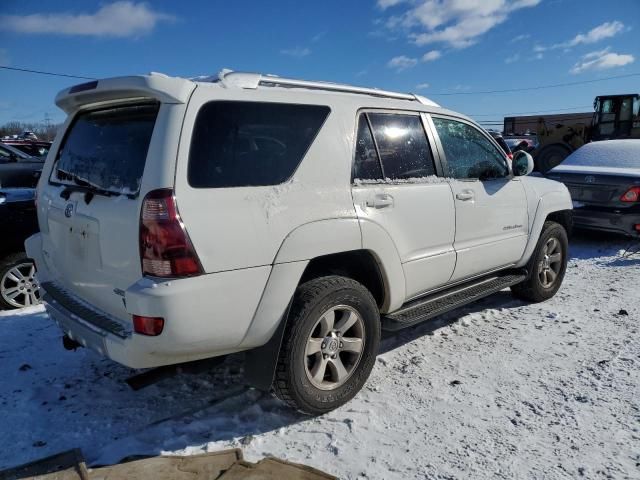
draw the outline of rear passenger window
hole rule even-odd
[[[283,104],[259,102],[235,102],[219,101],[205,104],[198,113],[193,133],[188,166],[188,181],[191,186],[197,188],[210,188],[275,185],[286,181],[295,171],[318,133],[330,111],[327,106]]]
[[[356,142],[356,150],[354,166],[354,179],[363,180],[377,180],[383,178],[380,162],[366,116],[366,114],[361,114],[359,120],[357,137]]]
[[[431,176],[436,174],[432,155],[420,117],[416,115],[412,115],[377,113],[367,113],[381,162],[383,178],[392,180]]]

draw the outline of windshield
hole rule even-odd
[[[114,107],[80,113],[74,120],[58,153],[55,166],[50,179],[52,183],[77,185],[113,193],[138,194],[149,145],[159,108],[159,103],[149,103]]]

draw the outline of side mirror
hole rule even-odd
[[[519,150],[513,154],[512,167],[514,176],[522,176],[529,175],[534,169],[534,162],[533,158],[530,154],[523,150]]]

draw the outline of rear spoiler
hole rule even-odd
[[[165,103],[186,103],[196,84],[190,80],[167,76],[162,74],[152,73],[148,75],[119,77],[97,80],[73,86],[58,93],[55,100],[56,105],[68,114],[85,105],[112,100],[134,98],[153,98]]]

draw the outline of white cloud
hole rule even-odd
[[[511,13],[520,9],[537,5],[542,0],[408,0],[404,2],[396,0],[378,0],[378,6],[383,9],[396,6],[401,3],[407,3],[410,7],[403,13],[389,17],[386,22],[386,26],[391,29],[402,29],[406,31],[413,42],[421,46],[439,43],[455,48],[465,48],[477,42],[482,35],[506,20]]]
[[[311,54],[311,50],[308,48],[299,46],[289,49],[284,49],[280,51],[281,54],[297,58],[302,58],[307,56]]]
[[[421,59],[423,62],[427,62],[432,61],[439,59],[442,55],[441,51],[435,50],[431,50],[423,55]]]
[[[404,71],[404,70],[415,67],[419,61],[415,58],[411,58],[403,55],[400,56],[397,56],[393,58],[387,63],[387,67],[394,69],[398,72]]]
[[[528,34],[522,34],[515,37],[511,40],[511,43],[514,43],[525,40],[530,38],[530,35]]]
[[[377,0],[377,4],[381,9],[385,9],[396,5],[404,2],[406,0]]]
[[[427,89],[431,86],[430,85],[429,83],[421,83],[417,85],[414,87],[418,90],[422,90]]]
[[[580,61],[579,60],[569,72],[573,74],[579,74],[587,71],[604,70],[623,66],[634,62],[635,60],[634,56],[630,54],[619,54],[610,51],[610,47],[603,50],[591,52],[583,56]]]
[[[387,63],[387,67],[394,69],[399,72],[415,67],[419,62],[428,62],[433,61],[439,59],[442,55],[441,51],[435,50],[431,50],[423,55],[420,59],[410,57],[403,55],[394,57]]]
[[[509,57],[505,58],[505,60],[504,60],[506,64],[509,64],[517,62],[520,58],[520,55],[516,53],[516,54],[513,55]]]
[[[118,1],[103,6],[93,14],[82,13],[78,14],[66,13],[40,13],[25,15],[0,15],[0,29],[19,33],[42,34],[49,34],[120,37],[133,37],[143,35],[151,32],[159,22],[176,20],[174,16],[154,11],[145,3],[139,3],[128,1]]]
[[[322,31],[312,37],[311,42],[316,43],[319,41],[326,35],[327,31]]]
[[[583,44],[591,44],[596,43],[604,39],[611,38],[625,30],[624,24],[619,21],[615,21],[611,22],[606,22],[592,29],[585,34],[579,33],[572,39],[563,43],[554,45],[553,48],[568,48]]]

